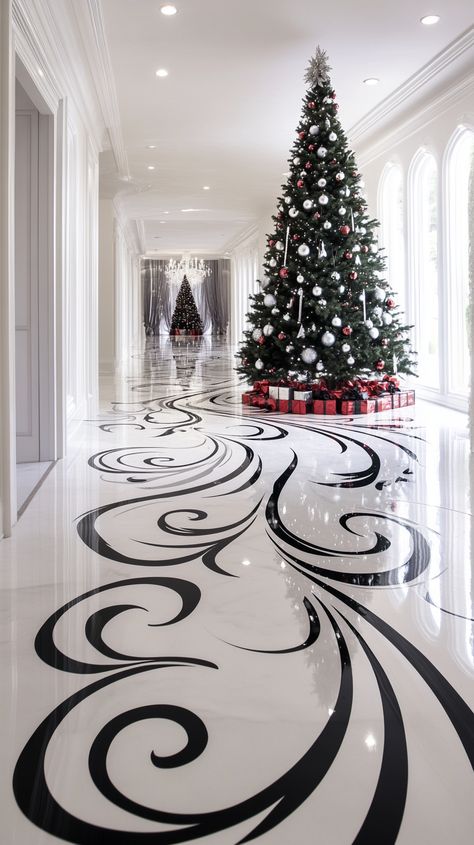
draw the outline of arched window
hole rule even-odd
[[[415,155],[409,174],[411,264],[410,300],[413,304],[413,320],[415,324],[415,345],[418,355],[418,374],[421,385],[440,390],[438,263],[438,172],[435,158],[428,152],[421,150]]]
[[[445,191],[447,211],[446,246],[448,337],[448,393],[466,396],[468,392],[470,368],[468,340],[472,325],[472,315],[469,315],[469,188],[474,156],[474,130],[460,125],[456,130],[448,146],[446,154],[446,174]]]
[[[389,163],[385,167],[381,177],[379,192],[379,215],[381,223],[380,242],[386,253],[387,265],[386,276],[391,288],[397,293],[400,306],[404,311],[406,302],[405,283],[405,252],[403,175],[401,169],[397,164]]]

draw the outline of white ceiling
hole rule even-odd
[[[131,177],[131,184],[118,183],[112,156],[105,154],[102,168],[103,186],[110,193],[121,187],[121,207],[130,219],[144,220],[145,249],[165,253],[187,250],[218,254],[244,229],[272,208],[283,175],[304,92],[303,75],[309,57],[319,42],[329,53],[343,126],[350,128],[472,23],[472,4],[467,0],[400,0],[394,3],[371,0],[324,2],[313,0],[174,0],[179,14],[167,18],[160,13],[161,0],[101,0],[117,93],[121,126]],[[433,11],[442,16],[439,25],[422,27],[420,17]],[[366,87],[361,80],[369,76],[381,77],[378,87]],[[166,79],[158,79],[154,71],[162,66],[170,72]],[[156,150],[147,150],[147,144],[156,144]],[[203,210],[182,213],[187,208]]]

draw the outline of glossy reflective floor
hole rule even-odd
[[[427,404],[368,417],[294,417],[242,409],[231,349],[210,339],[154,339],[134,357],[127,372],[105,384],[100,417],[83,423],[67,460],[56,465],[21,518],[13,538],[0,544],[2,620],[2,844],[28,845],[63,840],[84,845],[199,842],[226,845],[254,840],[277,845],[308,841],[324,845],[471,842],[474,825],[473,778],[473,663],[467,418]]]

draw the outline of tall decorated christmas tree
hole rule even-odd
[[[305,74],[308,87],[289,162],[290,174],[282,192],[265,256],[265,277],[261,284],[262,291],[251,297],[251,311],[248,315],[249,325],[239,355],[241,361],[237,369],[252,381],[264,377],[272,381],[297,377],[301,379],[324,378],[328,387],[334,388],[358,377],[384,376],[399,373],[412,374],[415,356],[408,343],[408,326],[404,324],[395,293],[384,279],[385,260],[377,245],[376,234],[378,222],[369,217],[360,174],[337,115],[338,107],[331,84],[327,55],[319,46]]]
[[[203,331],[203,326],[191,289],[187,276],[185,275],[177,296],[175,308],[170,329],[171,335],[178,330],[183,333],[190,334],[201,335]]]

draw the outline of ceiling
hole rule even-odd
[[[123,214],[139,222],[144,249],[163,254],[185,250],[209,255],[223,253],[238,235],[271,209],[280,185],[304,93],[303,75],[308,60],[318,43],[328,51],[343,125],[349,129],[472,23],[472,7],[469,0],[407,0],[384,4],[377,0],[339,0],[338,4],[304,0],[174,0],[179,12],[172,18],[160,13],[161,0],[102,0],[104,23],[117,94],[121,131],[131,179],[121,182],[112,154],[105,153],[101,165],[103,190],[118,195]],[[421,26],[419,18],[434,11],[442,17],[435,27]],[[362,79],[372,76],[381,78],[376,87],[365,86]],[[155,76],[157,68],[166,68],[170,73],[164,80]]]

